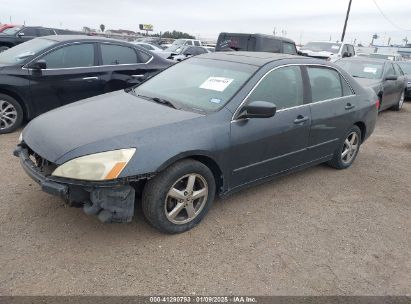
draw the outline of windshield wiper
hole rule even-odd
[[[356,75],[352,75],[352,77],[357,78],[367,78],[365,77],[364,77]]]
[[[139,97],[161,104],[171,107],[175,109],[178,109],[173,103],[168,100],[156,97],[152,97],[141,95],[136,95]]]

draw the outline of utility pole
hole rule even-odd
[[[344,42],[345,34],[348,20],[350,12],[352,0],[349,0],[349,3],[346,15],[343,31],[341,38],[341,42]]]

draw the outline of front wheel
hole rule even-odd
[[[147,182],[143,192],[142,205],[144,214],[149,223],[154,227],[163,232],[172,234],[184,232],[193,228],[201,221],[208,211],[214,200],[216,187],[214,177],[209,168],[200,162],[193,160],[183,160],[172,165],[153,179]]]
[[[361,132],[359,128],[354,125],[350,129],[342,142],[338,146],[335,152],[332,160],[327,163],[332,167],[338,169],[345,169],[351,166],[358,154],[360,148],[361,142]]]
[[[405,96],[405,92],[403,91],[398,102],[393,108],[393,110],[398,111],[400,111],[402,109],[404,102]]]

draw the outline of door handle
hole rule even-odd
[[[294,121],[295,124],[299,124],[309,120],[309,118],[310,117],[306,116],[299,115]]]
[[[355,105],[350,104],[352,103],[347,103],[345,107],[346,110],[349,110],[355,108]]]
[[[134,78],[141,78],[145,76],[144,74],[140,74],[136,75],[130,75]]]
[[[81,79],[88,81],[97,80],[100,78],[96,77],[85,77]]]

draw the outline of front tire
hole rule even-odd
[[[398,102],[393,108],[394,111],[400,111],[402,108],[404,103],[405,97],[405,91],[403,91]]]
[[[152,226],[165,233],[173,234],[188,231],[197,225],[205,217],[214,200],[216,189],[214,176],[208,167],[197,161],[189,159],[175,163],[154,178],[148,181],[143,191],[142,205],[144,214],[147,220]]]
[[[345,169],[351,166],[358,154],[360,147],[362,138],[361,137],[361,131],[358,127],[354,125],[349,130],[344,138],[340,143],[334,153],[333,159],[327,163],[332,167],[338,169]]]
[[[21,105],[13,98],[7,95],[0,94],[0,134],[10,133],[16,130],[22,124],[23,118],[23,111]]]

